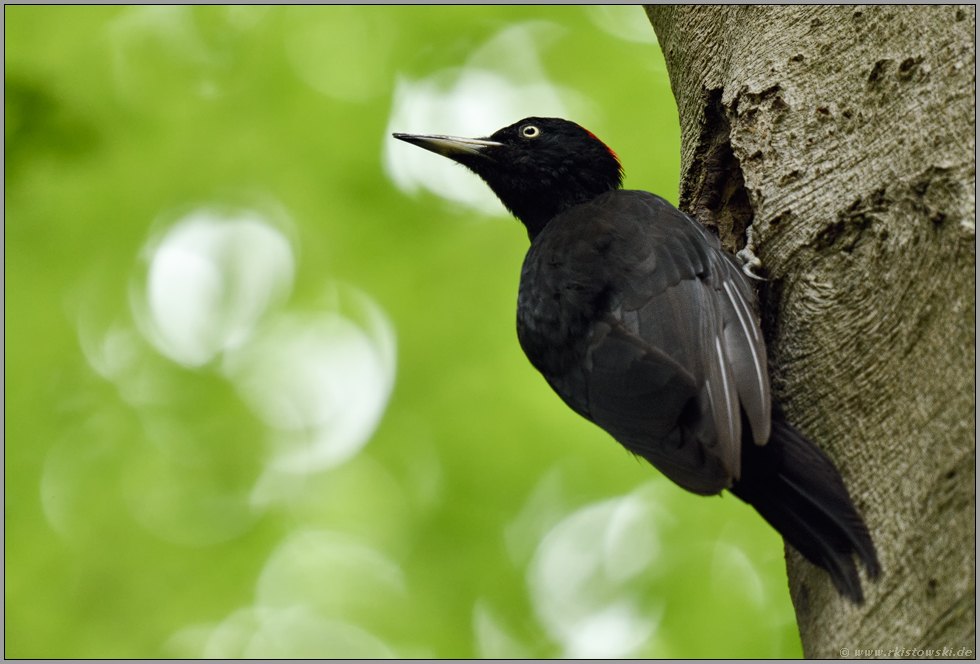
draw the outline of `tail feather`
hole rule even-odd
[[[808,560],[827,571],[839,593],[860,604],[864,599],[856,566],[848,553],[846,557],[834,550],[833,542],[829,541],[822,533],[803,519],[790,511],[788,518],[793,527],[786,530],[796,534],[798,542],[802,542],[802,548],[793,546],[802,552]],[[818,542],[818,546],[812,546],[811,542]],[[773,522],[767,516],[767,521]]]
[[[853,504],[835,465],[821,450],[787,422],[781,409],[773,404],[772,431],[768,444],[761,447],[755,445],[749,437],[742,441],[742,474],[731,489],[732,493],[753,506],[785,539],[792,546],[811,562],[827,571],[840,594],[859,604],[863,602],[863,595],[853,555],[857,554],[870,579],[878,578],[880,566],[874,546],[865,524]]]

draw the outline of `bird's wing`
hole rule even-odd
[[[642,336],[650,320],[670,317],[677,309],[678,302],[694,296],[708,301],[704,287],[696,281],[687,280],[669,288],[638,311],[628,312],[614,311],[597,325],[587,353],[586,374],[589,413],[592,419],[631,451],[644,457],[682,487],[700,494],[714,494],[729,486],[739,471],[741,421],[732,378],[726,364],[717,358],[717,350],[705,358],[689,356],[660,337],[655,343]],[[708,341],[715,323],[696,319],[687,321],[689,331]],[[714,346],[719,348],[720,340],[716,335]]]
[[[643,192],[625,192],[600,206],[602,216],[613,215],[620,229],[619,241],[629,245],[607,252],[617,264],[610,266],[610,278],[622,276],[617,286],[618,300],[605,318],[595,326],[586,361],[590,417],[629,448],[648,459],[675,481],[697,493],[716,493],[740,475],[742,409],[746,411],[756,444],[764,444],[770,434],[769,393],[763,340],[751,305],[753,295],[740,271],[721,249],[717,239],[698,224],[659,197]],[[673,422],[676,431],[663,430]]]

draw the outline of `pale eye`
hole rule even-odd
[[[540,130],[535,126],[531,125],[527,125],[522,128],[521,132],[524,137],[529,138],[534,138],[540,135]]]

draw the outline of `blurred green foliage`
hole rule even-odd
[[[651,190],[676,201],[679,141],[676,110],[657,44],[627,40],[604,29],[602,12],[578,7],[413,7],[292,9],[244,7],[161,8],[5,6],[5,21],[5,422],[5,657],[81,657],[201,656],[218,623],[246,631],[266,614],[238,613],[311,576],[350,594],[313,609],[286,606],[291,628],[364,640],[360,634],[312,616],[348,623],[375,636],[399,657],[556,656],[570,653],[542,616],[531,561],[549,526],[591,503],[641,493],[659,516],[638,603],[655,631],[630,655],[670,657],[789,657],[801,652],[786,585],[781,540],[752,510],[729,495],[712,499],[685,494],[565,407],[525,359],[514,336],[516,288],[527,235],[513,218],[483,216],[425,193],[407,198],[384,173],[382,155],[397,77],[414,81],[464,64],[470,53],[505,28],[527,21],[547,21],[562,28],[538,53],[550,81],[590,99],[589,128],[617,151],[627,171],[626,187]],[[177,210],[214,201],[237,204],[259,194],[287,213],[298,260],[290,310],[316,312],[333,280],[353,285],[381,306],[398,338],[395,387],[380,425],[360,455],[303,483],[303,498],[208,521],[198,512],[207,500],[173,506],[166,491],[141,493],[175,470],[155,446],[195,441],[191,486],[244,500],[262,467],[269,431],[213,365],[187,369],[149,351],[142,365],[166,395],[152,407],[139,405],[92,367],[83,349],[86,327],[135,330],[131,308],[146,243]],[[362,33],[336,30],[320,41],[303,36],[303,27],[345,11],[365,11]],[[361,586],[342,570],[376,554],[373,573],[402,575],[389,592]],[[332,571],[303,571],[325,560],[317,551],[353,552]],[[297,48],[316,57],[297,66]],[[310,77],[336,87],[317,90]]]

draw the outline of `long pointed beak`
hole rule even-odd
[[[486,156],[485,149],[504,144],[486,139],[478,139],[455,137],[439,135],[418,135],[398,133],[392,133],[394,138],[416,145],[425,149],[450,158],[466,155]]]

